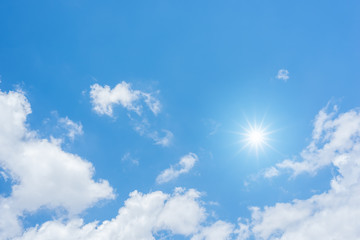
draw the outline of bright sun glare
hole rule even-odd
[[[259,130],[255,129],[248,133],[248,141],[253,145],[261,145],[263,143],[264,139],[264,132],[261,130]]]
[[[268,137],[271,132],[269,132],[261,123],[260,125],[256,124],[257,123],[253,124],[248,123],[248,127],[244,128],[244,132],[240,134],[243,135],[243,140],[244,144],[242,148],[249,148],[253,150],[255,150],[256,154],[258,154],[259,150],[263,151],[265,146],[270,147],[271,149],[271,147],[268,142],[269,142],[269,138]]]

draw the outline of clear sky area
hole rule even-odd
[[[164,240],[168,239],[213,240],[310,240],[360,240],[360,187],[360,1],[246,1],[240,0],[210,1],[165,0],[143,1],[104,1],[62,0],[19,1],[2,0],[0,7],[0,239],[34,240]]]

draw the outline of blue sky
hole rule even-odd
[[[104,1],[80,1],[1,1],[0,6],[0,174],[0,239],[7,239],[314,239],[360,239],[359,225],[352,220],[360,217],[360,208],[356,205],[360,191],[360,115],[359,110],[360,64],[360,4],[356,1],[297,1]],[[261,126],[259,133],[268,134],[263,142],[252,143],[244,134],[256,125]],[[344,226],[335,223],[337,218]]]

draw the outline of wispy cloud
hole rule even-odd
[[[168,130],[164,129],[161,130],[161,132],[152,129],[150,124],[147,119],[143,119],[140,121],[138,121],[133,118],[129,116],[133,123],[132,122],[135,131],[138,132],[139,135],[147,137],[153,140],[156,145],[160,145],[166,147],[170,145],[174,136],[172,132]]]
[[[274,167],[269,167],[271,168],[266,169],[263,175],[266,178],[271,178],[279,175],[279,173],[278,169]]]
[[[169,167],[171,168],[166,169],[157,176],[156,182],[159,184],[163,183],[168,182],[176,178],[180,175],[189,172],[193,167],[198,160],[198,159],[197,155],[193,153],[189,153],[181,158],[181,160],[176,165],[172,166]]]
[[[75,137],[75,136],[84,134],[83,133],[83,128],[81,123],[76,123],[71,120],[67,117],[63,118],[60,118],[58,121],[61,126],[65,129],[67,130],[67,136],[73,141]]]
[[[205,123],[204,124],[208,129],[209,130],[209,134],[210,136],[216,134],[221,126],[221,123],[218,122],[213,119],[206,119],[202,121]]]
[[[289,71],[285,69],[280,69],[278,72],[277,76],[276,77],[276,78],[284,81],[284,82],[288,82],[287,81],[289,78]]]
[[[171,131],[163,129],[162,131],[164,134],[162,137],[157,130],[149,134],[149,137],[153,139],[155,143],[155,144],[163,146],[168,146],[170,145],[173,138],[173,133]]]
[[[135,165],[138,166],[139,164],[139,163],[138,159],[134,158],[130,153],[131,152],[126,152],[128,153],[125,153],[121,159],[122,162],[130,162],[130,163]]]

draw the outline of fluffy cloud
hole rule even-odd
[[[198,232],[200,228],[200,224],[205,220],[205,210],[201,205],[198,199],[200,195],[197,191],[192,189],[186,191],[178,187],[173,194],[166,194],[160,191],[154,192],[147,194],[143,194],[136,191],[132,192],[122,208],[119,209],[117,216],[109,221],[105,221],[100,224],[96,222],[85,224],[82,219],[73,219],[66,223],[59,221],[50,221],[43,224],[41,226],[28,229],[18,240],[39,240],[46,239],[90,240],[94,239],[123,240],[144,240],[155,239],[154,235],[162,231],[166,231],[170,234],[178,234],[188,236]]]
[[[31,113],[31,107],[23,93],[18,91],[5,93],[0,91],[0,165],[3,170],[12,180],[13,184],[11,194],[7,197],[0,197],[0,207],[1,211],[0,222],[0,238],[5,239],[21,232],[21,225],[18,219],[25,212],[34,212],[42,207],[54,209],[59,207],[64,209],[71,215],[77,214],[102,199],[109,199],[114,197],[113,191],[108,182],[104,180],[94,181],[92,178],[94,171],[92,164],[76,155],[63,151],[58,143],[39,138],[35,132],[28,129],[26,122],[27,115]]]
[[[298,161],[286,160],[276,166],[278,170],[289,169],[293,172],[294,176],[303,172],[309,172],[316,175],[317,170],[325,166],[330,165],[334,166],[338,172],[331,181],[331,188],[327,191],[321,194],[314,195],[308,199],[302,200],[294,200],[289,203],[278,203],[273,206],[267,207],[263,209],[256,208],[252,208],[252,221],[250,225],[252,233],[259,239],[339,239],[359,239],[360,235],[360,224],[355,219],[360,219],[360,209],[359,205],[360,197],[360,115],[359,110],[352,110],[339,115],[336,114],[337,109],[335,106],[334,111],[327,113],[326,108],[320,111],[316,118],[314,123],[313,140],[305,150],[301,153],[302,161]]]
[[[330,113],[326,108],[321,110],[315,119],[312,141],[302,152],[300,161],[286,160],[267,170],[267,177],[273,177],[285,170],[291,171],[294,177],[304,172],[315,174],[321,168],[332,164],[338,171],[330,182],[330,190],[303,200],[294,200],[288,203],[280,203],[262,208],[251,207],[252,217],[244,223],[239,222],[237,229],[233,224],[219,220],[210,225],[207,219],[207,213],[200,200],[200,193],[194,189],[186,190],[178,187],[171,195],[158,191],[145,194],[133,191],[118,212],[117,216],[110,220],[86,223],[76,214],[90,207],[99,200],[114,197],[112,188],[106,180],[93,181],[94,168],[90,163],[76,155],[65,152],[57,142],[41,139],[36,132],[31,131],[26,123],[27,115],[31,113],[31,106],[22,92],[11,92],[5,93],[0,91],[0,156],[1,174],[12,180],[13,185],[10,196],[0,196],[0,239],[34,240],[50,239],[108,239],[145,240],[171,236],[178,234],[194,240],[259,239],[297,240],[308,239],[360,239],[360,224],[355,220],[360,218],[360,121],[360,110],[353,110],[338,115],[336,106]],[[46,222],[38,226],[23,230],[20,219],[24,212],[33,213],[42,207],[55,209],[60,207],[68,212],[68,218],[62,218]],[[198,159],[195,154],[190,153],[180,159],[179,163],[163,171],[157,178],[158,183],[166,182],[190,171]]]
[[[198,159],[197,155],[193,153],[190,153],[182,157],[178,164],[174,166],[170,166],[170,168],[166,169],[162,172],[160,174],[157,178],[156,180],[159,184],[167,182],[176,178],[181,174],[183,174],[189,172],[193,167]]]
[[[212,239],[211,236],[217,236],[224,240],[229,233],[231,224],[219,221],[212,225],[206,226],[206,212],[200,200],[200,193],[194,189],[186,190],[178,187],[171,195],[158,191],[144,194],[134,190],[119,210],[116,217],[101,223],[95,222],[85,223],[77,214],[90,207],[99,200],[114,198],[113,190],[105,180],[93,181],[94,168],[91,163],[76,155],[65,152],[61,147],[60,142],[40,138],[36,132],[29,130],[26,120],[31,111],[30,105],[22,92],[0,92],[0,155],[1,173],[4,179],[10,178],[13,184],[11,193],[7,196],[0,196],[0,239],[75,239],[79,240],[84,239],[123,239],[130,240],[153,239],[160,235],[182,235],[188,237],[197,236],[198,239]],[[35,213],[39,208],[60,209],[66,210],[57,219],[23,230],[21,218],[25,214]],[[197,156],[191,153],[182,158],[179,164],[181,168],[179,174],[189,171],[197,160]],[[74,124],[69,118],[64,118],[61,122],[77,133],[81,130],[80,124]]]
[[[192,237],[191,240],[225,240],[230,239],[230,235],[234,232],[234,227],[232,224],[219,220],[210,226],[206,227],[203,228],[200,233]]]
[[[332,112],[327,112],[327,107],[321,110],[315,118],[313,134],[311,143],[301,153],[302,161],[286,160],[276,165],[278,170],[288,169],[292,171],[294,176],[304,172],[315,174],[320,169],[331,164],[334,164],[335,159],[343,154],[350,152],[354,149],[354,145],[357,144],[360,133],[360,120],[359,113],[356,109],[336,116],[337,108],[335,105]]]
[[[139,90],[133,90],[130,84],[123,81],[116,85],[112,90],[107,84],[103,87],[98,84],[95,84],[91,86],[90,96],[93,104],[93,108],[98,114],[112,116],[113,114],[113,105],[120,105],[130,111],[134,111],[140,115],[142,108],[140,101],[142,99],[149,108],[156,116],[160,111],[160,102],[154,97],[151,94],[143,92]]]
[[[285,69],[280,69],[278,72],[277,76],[276,77],[276,78],[284,81],[285,83],[289,78],[289,71]]]
[[[123,81],[115,86],[113,89],[106,85],[104,87],[97,84],[90,86],[91,90],[90,95],[93,106],[93,108],[98,114],[103,115],[113,116],[113,109],[114,105],[121,105],[129,111],[133,111],[137,113],[137,116],[128,115],[136,132],[138,132],[141,136],[145,136],[153,140],[156,145],[169,146],[173,137],[173,133],[170,131],[165,129],[158,131],[153,129],[146,116],[141,113],[145,104],[155,116],[161,111],[161,106],[160,101],[151,94],[137,90],[133,90],[130,84]]]

